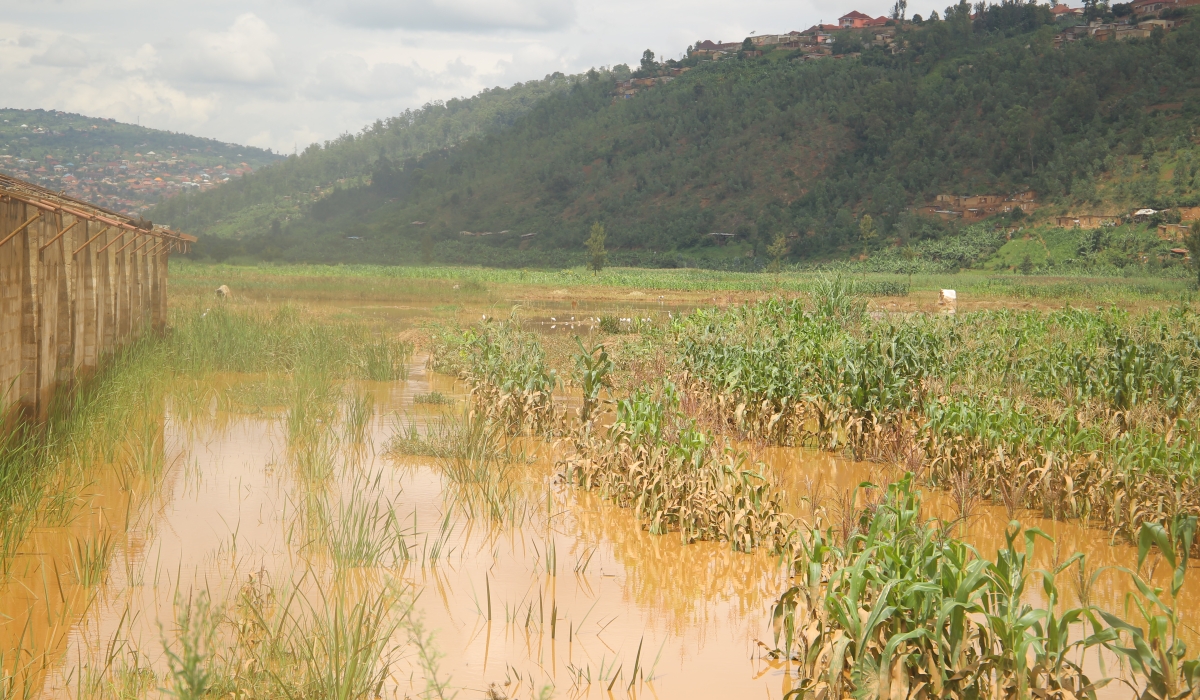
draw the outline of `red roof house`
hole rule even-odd
[[[851,12],[839,18],[838,22],[840,29],[847,29],[860,28],[884,25],[889,20],[885,17],[873,18],[856,10]]]

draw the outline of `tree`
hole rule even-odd
[[[643,53],[641,60],[641,70],[648,72],[653,71],[656,67],[655,54],[651,49],[646,49]]]
[[[868,244],[877,238],[877,230],[873,219],[869,214],[865,214],[860,221],[859,230],[860,228],[860,236],[863,241]]]
[[[780,271],[782,258],[788,253],[788,245],[786,237],[780,232],[768,247],[767,252],[771,258],[771,262],[769,268],[772,273],[777,275]]]
[[[585,244],[589,254],[589,268],[595,273],[601,272],[607,261],[607,253],[605,246],[606,231],[603,225],[598,221],[593,224],[590,230],[590,234]]]
[[[1028,275],[1031,274],[1034,268],[1034,264],[1029,253],[1026,253],[1018,266],[1019,271],[1024,275]]]
[[[750,37],[746,37],[742,43],[741,50],[745,52],[756,50]]]
[[[877,238],[878,234],[874,220],[869,214],[865,214],[860,221],[859,228],[860,237],[864,245],[864,256],[867,250],[873,241]]]
[[[905,19],[907,7],[907,0],[897,0],[892,9],[891,18],[901,23],[903,23]]]
[[[1190,255],[1191,264],[1197,275],[1197,285],[1200,286],[1200,220],[1193,222],[1189,228],[1184,240],[1185,245]]]
[[[421,242],[421,250],[420,248],[422,262],[427,265],[433,263],[433,251],[434,243],[430,234],[426,233]]]
[[[905,265],[908,275],[908,285],[911,290],[911,281],[915,266],[915,261],[918,255],[915,249],[910,245],[905,245],[901,250],[901,255],[905,261]]]

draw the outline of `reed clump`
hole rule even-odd
[[[314,479],[327,478],[334,465],[337,437],[331,434],[343,396],[339,385],[350,379],[394,381],[406,378],[412,351],[412,344],[378,333],[361,324],[320,321],[297,307],[285,306],[272,310],[221,305],[207,309],[189,305],[173,309],[167,334],[147,334],[106,358],[100,372],[57,394],[44,425],[19,424],[0,439],[0,571],[0,578],[6,577],[14,557],[34,526],[69,519],[80,506],[75,497],[101,468],[116,470],[123,491],[150,494],[170,465],[163,430],[169,396],[179,384],[181,394],[170,402],[172,419],[185,420],[207,413],[212,391],[196,387],[215,372],[268,374],[248,390],[219,392],[216,405],[236,408],[278,406],[285,408],[289,445],[302,471]],[[372,409],[365,398],[346,401],[346,437],[351,443],[364,440]]]
[[[520,522],[529,509],[520,487],[514,467],[526,461],[526,455],[509,440],[502,426],[480,411],[468,409],[460,414],[440,416],[420,426],[415,422],[398,416],[393,422],[391,436],[385,445],[385,453],[395,456],[423,456],[436,458],[435,465],[447,480],[451,499],[470,517],[483,516],[495,522]]]
[[[1013,508],[1033,508],[1053,517],[1082,518],[1119,536],[1133,539],[1143,522],[1164,522],[1178,512],[1200,514],[1200,436],[1193,416],[1200,411],[1200,314],[1184,305],[1134,316],[1118,310],[1036,312],[990,311],[938,316],[871,317],[842,282],[830,281],[807,299],[774,299],[724,310],[699,310],[676,322],[672,328],[680,381],[692,412],[716,418],[726,429],[747,437],[781,445],[804,445],[846,452],[857,458],[896,461],[946,489],[965,471],[984,496]]]
[[[564,480],[578,487],[593,490],[622,506],[632,508],[653,535],[675,532],[686,542],[705,540],[728,541],[735,551],[749,551],[761,547],[776,553],[789,545],[792,519],[780,507],[781,496],[763,475],[746,467],[744,456],[695,426],[680,410],[678,392],[667,382],[656,390],[643,390],[617,402],[615,423],[604,433],[594,432],[592,421],[586,421],[573,433],[573,453],[560,464]]]
[[[180,698],[227,697],[284,698],[311,697],[365,700],[383,696],[385,684],[408,646],[394,640],[408,626],[413,597],[407,586],[390,579],[377,582],[367,580],[317,581],[308,574],[277,589],[264,572],[250,577],[229,603],[218,605],[204,592],[178,600],[174,638],[163,640],[170,667],[167,691]],[[222,634],[223,629],[232,629],[233,635]]]
[[[169,366],[176,371],[196,376],[211,372],[234,372],[243,373],[304,371],[318,368],[330,377],[341,379],[355,378],[378,381],[393,381],[406,379],[413,349],[411,343],[377,333],[361,324],[349,322],[319,321],[300,308],[284,305],[273,309],[237,308],[222,305],[202,310],[198,307],[187,306],[173,311],[168,344]]]

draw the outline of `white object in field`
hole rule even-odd
[[[226,299],[231,298],[231,291],[227,285],[220,285],[216,290],[216,294],[218,298],[222,299]]]
[[[942,289],[940,292],[938,304],[948,308],[944,309],[949,313],[955,313],[957,301],[956,294],[956,290],[950,289]]]

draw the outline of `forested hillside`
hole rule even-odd
[[[613,260],[633,264],[673,264],[695,260],[734,264],[710,232],[736,233],[739,265],[747,252],[761,260],[769,244],[784,234],[792,260],[827,259],[954,233],[952,227],[908,210],[937,193],[982,194],[1034,189],[1043,202],[1071,207],[1200,205],[1194,132],[1200,112],[1200,24],[1188,22],[1168,33],[1124,42],[1081,40],[1055,47],[1056,28],[1046,7],[1014,2],[991,7],[973,20],[964,2],[944,19],[900,28],[895,47],[865,47],[860,55],[801,61],[775,51],[761,57],[699,62],[692,70],[629,99],[614,100],[614,76],[593,71],[570,81],[570,88],[546,96],[508,127],[412,158],[377,158],[368,182],[324,196],[272,228],[267,224],[236,241],[207,240],[198,254],[309,261],[450,262],[540,266],[579,263],[587,230],[596,220],[606,224]]]
[[[313,144],[282,162],[210,192],[188,194],[167,201],[151,214],[182,229],[217,236],[235,236],[267,232],[307,215],[310,206],[335,191],[370,184],[372,169],[382,162],[398,161],[452,146],[469,137],[505,128],[531,109],[541,98],[569,88],[572,78],[559,73],[508,88],[487,89],[472,98],[433,103],[366,126],[358,134],[347,134],[323,144]]]

